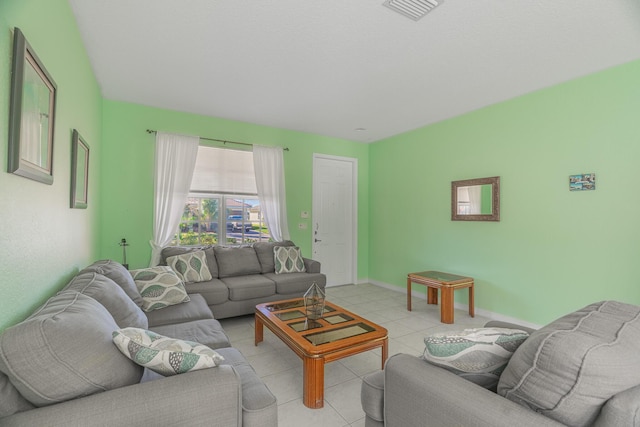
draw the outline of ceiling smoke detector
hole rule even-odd
[[[444,2],[444,0],[386,0],[383,5],[413,20],[417,21],[423,17],[428,13]]]

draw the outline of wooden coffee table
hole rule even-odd
[[[265,326],[277,336],[303,360],[303,403],[310,408],[322,408],[324,403],[324,364],[379,347],[382,352],[381,370],[388,356],[388,338],[386,329],[338,306],[329,302],[325,302],[324,317],[317,320],[310,320],[306,318],[303,299],[299,298],[257,305],[255,311],[255,346],[263,341],[263,326]]]

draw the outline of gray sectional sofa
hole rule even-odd
[[[361,395],[366,427],[396,427],[457,426],[494,427],[586,426],[603,427],[640,426],[640,310],[639,306],[612,301],[601,301],[562,317],[536,331],[516,325],[493,321],[488,323],[487,327],[504,327],[525,330],[532,333],[514,352],[500,376],[496,392],[482,387],[440,366],[427,362],[422,358],[406,354],[396,354],[388,359],[383,371],[372,373],[363,379]],[[469,361],[475,364],[482,355],[477,353]]]
[[[247,281],[243,286],[234,281],[232,296],[245,295],[239,300],[226,297],[230,302],[224,305],[220,281],[211,284],[216,291],[207,293],[208,288],[202,283],[204,294],[190,293],[190,301],[146,313],[141,310],[141,297],[129,272],[117,262],[107,260],[97,262],[78,273],[67,286],[22,322],[6,329],[0,336],[0,426],[38,426],[159,425],[165,426],[200,425],[227,427],[232,426],[277,426],[277,412],[276,399],[237,349],[233,348],[219,322],[214,317],[209,307],[220,307],[224,316],[246,313],[245,303],[252,304],[260,298],[251,298],[252,286],[257,284],[257,277]],[[148,329],[158,334],[204,344],[225,358],[220,366],[165,377],[140,366],[121,353],[112,342],[112,331],[126,327]],[[300,286],[278,295],[276,285],[272,283],[270,296],[300,295]]]
[[[306,271],[283,274],[275,274],[274,246],[296,246],[290,241],[283,242],[257,242],[250,245],[234,246],[209,245],[203,246],[175,246],[163,248],[161,256],[161,265],[167,265],[167,258],[201,250],[205,252],[209,270],[213,278],[209,281],[185,284],[187,292],[201,294],[216,318],[219,319],[253,313],[256,305],[261,303],[292,298],[301,297],[315,281],[323,289],[326,284],[326,276],[320,272],[320,263],[307,258],[303,258]]]

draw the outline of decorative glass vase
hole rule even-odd
[[[316,282],[313,282],[309,289],[308,289],[304,295],[304,299],[305,311],[306,317],[311,320],[316,320],[322,318],[324,310],[325,302],[325,294],[323,290],[318,286]]]

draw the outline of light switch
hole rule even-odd
[[[301,218],[309,218],[309,212],[307,211],[301,211]]]
[[[302,230],[306,230],[308,228],[307,223],[299,223],[298,226],[299,229]]]

